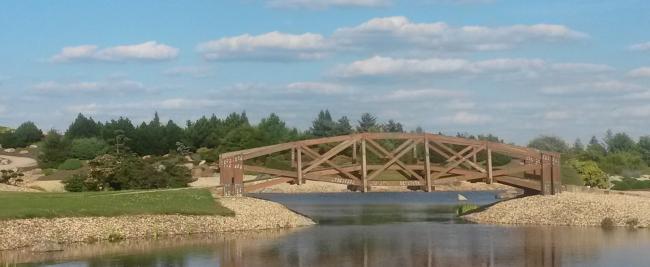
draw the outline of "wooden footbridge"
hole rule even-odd
[[[373,186],[405,186],[415,190],[434,191],[436,185],[447,184],[462,181],[483,181],[487,183],[496,182],[522,188],[529,194],[554,194],[561,191],[560,168],[560,154],[500,143],[425,133],[360,133],[356,134],[299,141],[249,149],[221,154],[219,160],[220,178],[225,195],[237,195],[281,183],[291,183],[302,184],[309,180],[345,184],[350,190],[366,192],[371,190]],[[258,174],[257,179],[244,180],[244,174]]]

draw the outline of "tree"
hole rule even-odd
[[[585,149],[584,146],[581,141],[580,138],[577,138],[574,142],[572,149],[574,153],[580,153],[584,152]]]
[[[29,121],[22,124],[13,132],[15,140],[15,147],[25,147],[35,142],[42,140],[43,134],[41,130],[33,123],[33,122]]]
[[[347,116],[342,116],[337,122],[335,128],[335,135],[347,135],[352,133],[353,131],[352,127],[349,120]]]
[[[100,124],[95,122],[92,118],[87,118],[83,115],[80,112],[74,122],[70,125],[65,133],[65,137],[71,139],[80,138],[84,138],[97,137],[101,136],[101,128]]]
[[[568,146],[565,141],[558,137],[554,136],[543,136],[545,135],[537,137],[529,142],[528,147],[546,151],[556,152],[560,153],[564,153],[568,151]]]
[[[617,133],[612,136],[610,131],[608,131],[608,136],[605,140],[607,147],[607,152],[610,153],[625,152],[629,152],[635,150],[636,146],[636,142],[625,133]]]
[[[86,160],[93,159],[98,156],[107,152],[108,148],[108,144],[102,139],[99,139],[95,137],[89,138],[78,138],[71,141],[70,148],[70,157],[78,159]]]
[[[366,113],[362,114],[361,119],[358,121],[357,132],[377,132],[379,129],[377,125],[376,118],[377,117],[375,117],[369,113]]]
[[[391,119],[387,123],[382,126],[384,132],[394,132],[399,133],[404,131],[403,128],[402,124]]]
[[[335,127],[336,129],[336,124],[332,119],[330,112],[327,110],[321,110],[319,113],[317,118],[312,122],[312,126],[309,131],[312,136],[319,137],[324,137],[333,136],[336,134]]]
[[[262,136],[263,144],[266,145],[276,144],[285,141],[288,136],[289,129],[286,127],[285,122],[280,119],[275,113],[271,113],[268,118],[263,118],[257,127],[259,132]]]
[[[595,136],[592,136],[586,148],[584,153],[580,156],[581,159],[588,160],[596,161],[597,162],[607,154],[607,152],[605,148]]]
[[[39,156],[39,165],[43,168],[54,168],[61,164],[68,158],[69,144],[66,140],[64,140],[63,136],[54,130],[50,130],[44,140],[41,149],[41,153]]]
[[[257,147],[262,145],[264,140],[262,140],[261,136],[256,128],[249,126],[242,126],[229,132],[223,139],[221,144],[219,148],[219,153],[223,153],[233,151]]]
[[[645,135],[647,136],[642,136],[639,138],[639,142],[637,143],[637,147],[641,155],[643,160],[646,164],[646,165],[650,165],[650,136]]]

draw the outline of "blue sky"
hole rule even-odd
[[[420,126],[431,132],[494,133],[518,144],[540,134],[556,134],[570,141],[578,137],[601,136],[605,130],[626,131],[635,136],[650,134],[650,31],[650,2],[638,0],[602,1],[417,0],[232,0],[228,1],[2,1],[0,9],[0,125],[16,126],[29,119],[43,128],[65,129],[78,112],[102,120],[126,116],[136,121],[149,120],[157,110],[163,118],[181,122],[213,113],[222,116],[230,112],[245,110],[254,122],[272,112],[277,113],[291,125],[305,130],[320,109],[329,109],[335,117],[346,115],[355,120],[364,112],[371,112],[382,120],[395,119],[410,129]]]

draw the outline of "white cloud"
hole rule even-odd
[[[322,94],[338,94],[350,92],[354,90],[346,86],[340,84],[319,82],[297,82],[295,83],[291,83],[287,85],[287,89],[292,92],[306,92]]]
[[[618,93],[640,91],[647,89],[641,86],[634,84],[623,82],[616,80],[609,80],[610,81],[580,83],[567,85],[550,86],[544,87],[541,90],[542,93],[552,95],[582,94],[605,93]]]
[[[485,124],[491,122],[493,119],[490,115],[472,113],[464,111],[460,111],[450,116],[444,117],[443,116],[442,121],[448,123],[452,124],[469,125],[476,125]]]
[[[459,73],[470,74],[477,74],[507,72],[520,72],[529,76],[536,76],[536,73],[545,71],[558,72],[600,72],[612,69],[609,66],[592,64],[576,63],[548,63],[540,59],[510,58],[502,58],[479,61],[470,61],[463,59],[433,58],[423,59],[409,59],[375,56],[370,58],[353,62],[347,65],[343,65],[334,69],[334,75],[342,77],[383,76],[406,75],[422,75]]]
[[[139,44],[114,46],[101,49],[95,45],[83,45],[63,48],[60,53],[51,57],[51,62],[93,61],[119,62],[130,61],[157,61],[168,60],[176,58],[179,52],[179,49],[164,44],[160,44],[155,41],[150,41]]]
[[[634,51],[650,51],[650,42],[644,42],[646,43],[642,43],[634,44],[629,46],[628,49]]]
[[[299,8],[318,9],[322,9],[332,7],[380,7],[389,5],[393,2],[390,0],[267,0],[268,5],[272,7],[291,8]]]
[[[149,112],[153,110],[188,110],[206,108],[216,107],[223,103],[216,100],[191,98],[171,98],[152,101],[141,101],[121,103],[93,103],[77,105],[71,105],[65,108],[65,110],[71,113],[79,113],[93,115],[123,115],[129,111],[140,110]]]
[[[325,56],[330,48],[326,39],[321,34],[306,33],[298,35],[278,32],[270,32],[264,34],[253,36],[248,34],[232,37],[227,37],[202,43],[198,45],[198,51],[207,60],[249,60],[254,61],[277,60],[311,60],[321,58]]]
[[[333,36],[339,45],[355,49],[362,47],[373,49],[393,50],[397,46],[408,46],[425,50],[442,51],[484,51],[509,49],[524,43],[553,42],[586,38],[586,34],[571,29],[563,25],[550,24],[516,25],[499,27],[469,26],[453,27],[443,22],[425,23],[414,23],[404,16],[375,18],[354,27],[338,29]]]
[[[467,95],[467,93],[462,91],[458,91],[441,89],[420,89],[408,90],[400,89],[385,94],[379,97],[375,98],[376,101],[401,101],[416,100],[427,101],[438,100],[441,98],[446,99],[453,98],[462,97]]]
[[[650,67],[642,67],[634,69],[630,71],[629,71],[627,75],[630,77],[637,78],[643,78],[650,77]]]
[[[34,90],[40,93],[51,94],[67,94],[72,93],[95,94],[122,94],[130,92],[152,92],[153,90],[144,86],[142,83],[130,80],[109,80],[105,81],[85,81],[65,83],[54,81],[50,81],[39,83],[33,86]]]
[[[4,115],[4,114],[7,109],[5,105],[0,104],[0,115]]]
[[[187,76],[195,78],[203,78],[211,76],[211,70],[209,67],[201,66],[177,66],[163,71],[163,74],[168,76],[175,77]]]

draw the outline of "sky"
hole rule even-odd
[[[34,121],[40,128],[65,130],[79,112],[101,121],[126,116],[136,122],[149,121],[157,110],[162,119],[172,119],[182,124],[187,120],[213,114],[223,117],[229,113],[245,111],[253,123],[274,111],[291,126],[306,130],[321,109],[329,109],[334,117],[346,116],[356,122],[364,111],[374,114],[380,121],[397,120],[410,130],[419,126],[428,132],[484,134],[491,133],[521,145],[539,135],[557,135],[572,143],[576,137],[586,141],[593,135],[602,136],[607,129],[627,132],[635,137],[650,133],[650,2],[645,0],[539,0],[249,0],[195,1],[21,1],[5,0],[0,3],[0,125],[15,127],[25,121]]]

